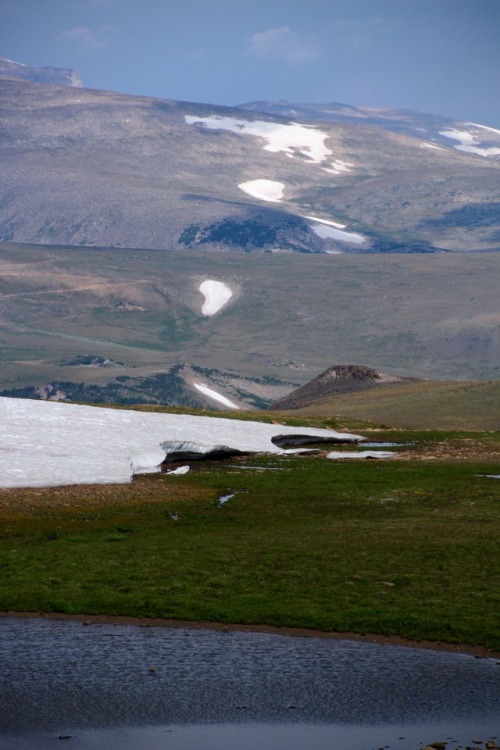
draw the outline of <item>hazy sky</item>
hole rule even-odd
[[[353,105],[403,107],[452,116],[500,128],[500,0],[0,0],[0,55],[26,64],[75,68],[86,86],[164,98],[232,105],[262,99],[298,102],[342,102]]]

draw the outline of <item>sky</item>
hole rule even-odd
[[[75,68],[86,87],[186,101],[233,105],[259,100],[320,103],[339,102],[355,106],[400,107],[439,114],[500,128],[500,0],[0,0],[0,56],[30,65]]]

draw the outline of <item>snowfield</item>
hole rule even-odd
[[[282,199],[285,186],[283,183],[276,181],[265,179],[256,179],[238,184],[238,187],[247,194],[258,199],[270,202],[280,202]]]
[[[363,440],[362,436],[320,429],[187,415],[163,414],[85,406],[55,402],[0,397],[0,486],[5,488],[53,486],[75,484],[101,484],[128,483],[134,474],[157,470],[167,454],[178,453],[188,444],[190,451],[206,452],[223,449],[252,453],[287,453],[272,440],[285,435],[303,444],[302,436],[345,442],[356,442]]]
[[[484,157],[495,156],[500,155],[500,147],[491,147],[481,148],[481,142],[477,136],[479,134],[464,130],[460,130],[452,128],[438,132],[443,136],[450,139],[459,141],[459,145],[454,145],[455,149],[468,153],[478,154]],[[496,134],[500,134],[500,131],[484,126],[477,125],[473,123],[467,123],[474,129],[480,128],[484,130],[491,131]]]
[[[185,115],[185,123],[200,126],[210,129],[226,130],[243,135],[248,135],[261,138],[265,142],[264,149],[273,153],[283,152],[292,159],[298,156],[313,164],[324,164],[333,153],[325,144],[328,134],[313,125],[305,125],[293,122],[285,124],[259,120],[248,120],[217,116],[199,117]],[[351,171],[352,164],[335,159],[323,168],[334,174],[340,174]]]
[[[199,290],[205,298],[205,301],[202,306],[202,314],[207,317],[215,314],[221,310],[227,303],[233,294],[232,290],[224,283],[216,280],[206,280],[199,285]]]

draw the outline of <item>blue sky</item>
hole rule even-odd
[[[262,99],[298,102],[342,102],[353,105],[408,108],[451,116],[500,128],[500,0],[0,0],[0,55],[27,64],[75,68],[86,86],[165,98],[230,105]]]

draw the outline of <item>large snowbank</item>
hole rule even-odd
[[[281,425],[187,415],[163,414],[75,405],[56,402],[9,398],[0,398],[0,487],[54,486],[72,484],[128,483],[134,473],[158,469],[168,450],[163,445],[189,442],[249,453],[284,453],[272,440],[278,435],[307,435],[355,443],[362,437],[323,429],[286,427]]]

